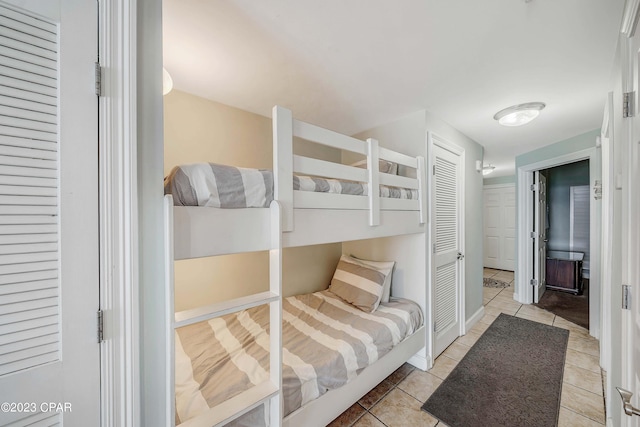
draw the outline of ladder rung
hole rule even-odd
[[[267,401],[278,394],[278,388],[270,381],[265,381],[241,393],[210,409],[206,412],[199,416],[188,420],[180,424],[180,427],[209,427],[222,425],[231,421],[239,417]]]
[[[247,309],[279,300],[279,295],[268,291],[226,301],[175,313],[175,317],[174,328],[179,328],[225,315]]]

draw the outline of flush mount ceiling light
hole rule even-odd
[[[545,104],[541,102],[532,102],[530,103],[521,104],[509,107],[500,111],[494,115],[494,119],[498,121],[500,125],[513,127],[516,126],[520,126],[530,122],[538,116],[541,110],[545,108]]]
[[[495,166],[489,165],[487,165],[482,168],[483,177],[491,173],[495,170]]]

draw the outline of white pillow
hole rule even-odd
[[[390,298],[390,293],[392,281],[393,272],[395,265],[395,261],[375,261],[362,259],[358,258],[353,255],[349,255],[354,259],[361,263],[377,269],[382,272],[383,271],[390,271],[386,276],[385,281],[383,287],[383,292],[381,302],[388,303]]]
[[[348,256],[342,255],[334,273],[329,290],[336,295],[365,312],[372,312],[376,310],[382,298],[383,285],[387,275],[391,273],[390,269],[383,271],[360,262]]]

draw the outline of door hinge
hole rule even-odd
[[[630,310],[631,308],[631,295],[630,286],[628,285],[622,285],[622,309]]]
[[[97,315],[97,342],[99,343],[103,342],[104,334],[104,323],[103,312],[102,310],[98,310]]]
[[[534,191],[538,191],[538,184],[531,184],[530,186],[530,190],[536,192]]]
[[[530,285],[535,286],[539,285],[538,284],[538,280],[536,279],[531,279],[530,281]]]
[[[536,239],[537,237],[537,233],[535,231],[531,231],[530,233],[530,237],[533,239]]]
[[[627,118],[635,116],[634,105],[635,92],[625,92],[623,95],[623,118]]]
[[[95,93],[98,97],[102,96],[102,68],[99,62],[95,62]]]

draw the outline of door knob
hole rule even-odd
[[[630,391],[617,387],[616,388],[620,395],[623,402],[623,407],[625,414],[629,416],[636,415],[640,415],[640,409],[636,408],[631,404],[630,400],[633,395]]]
[[[457,253],[457,258],[458,260],[462,260],[464,257],[464,255],[460,252]]]

